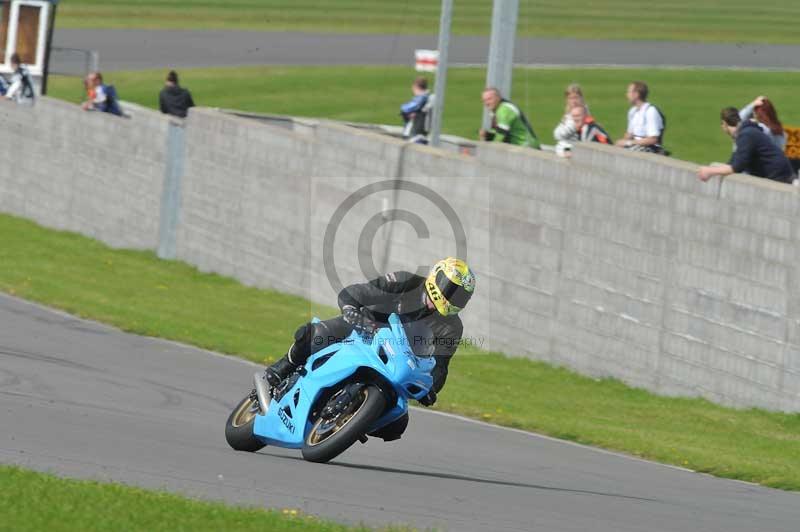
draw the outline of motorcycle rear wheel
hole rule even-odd
[[[265,446],[259,439],[254,436],[253,429],[255,418],[255,402],[251,395],[248,395],[236,406],[230,415],[226,423],[225,430],[225,436],[228,443],[233,449],[240,451],[254,452],[259,450]]]
[[[334,420],[325,420],[321,417],[315,421],[303,445],[302,452],[304,459],[308,461],[322,463],[328,462],[346,450],[368,431],[372,424],[380,417],[386,406],[386,400],[379,388],[373,385],[368,385],[361,388],[350,412],[340,415]]]

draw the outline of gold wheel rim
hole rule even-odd
[[[334,430],[328,434],[323,438],[316,432],[324,420],[321,418],[317,420],[311,430],[307,439],[307,444],[310,446],[316,446],[326,441],[336,434],[348,424],[360,411],[364,406],[366,404],[369,393],[368,388],[364,388],[359,392],[363,398],[361,403],[356,410],[337,421]]]
[[[254,419],[255,415],[253,408],[254,402],[252,398],[248,398],[245,402],[244,400],[237,410],[232,422],[233,428],[238,428],[248,424]]]

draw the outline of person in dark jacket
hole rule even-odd
[[[786,183],[792,183],[795,176],[790,162],[783,152],[778,148],[769,136],[765,134],[757,123],[749,120],[742,121],[738,110],[732,106],[721,110],[722,127],[723,131],[735,140],[735,150],[728,164],[713,166],[703,166],[698,171],[698,176],[704,182],[714,176],[723,176],[735,173],[747,173],[751,175]]]
[[[475,276],[463,260],[450,257],[437,262],[426,277],[403,271],[390,273],[365,283],[353,284],[341,290],[338,297],[341,316],[316,323],[309,322],[299,327],[294,336],[294,342],[285,356],[267,368],[265,376],[270,386],[276,387],[297,368],[305,363],[310,355],[334,343],[341,342],[354,330],[371,331],[388,322],[388,316],[395,312],[403,322],[417,321],[429,326],[434,336],[434,356],[436,363],[433,372],[433,389],[419,402],[425,406],[433,406],[446,380],[449,362],[461,342],[463,327],[458,314],[467,304],[475,290]],[[373,435],[388,441],[398,439],[407,426],[408,417],[404,416]]]
[[[188,109],[195,106],[190,91],[184,88],[180,87],[177,72],[173,70],[168,73],[166,80],[165,86],[161,91],[159,97],[159,105],[162,113],[171,115],[182,118],[186,117],[188,113]]]

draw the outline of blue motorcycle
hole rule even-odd
[[[379,430],[407,413],[409,400],[425,398],[433,385],[432,370],[435,365],[433,336],[429,327],[421,322],[403,323],[396,314],[391,314],[387,325],[370,334],[354,331],[342,342],[329,346],[311,355],[305,365],[300,367],[275,389],[269,388],[261,372],[254,375],[255,389],[237,405],[227,420],[225,431],[227,441],[234,450],[254,452],[268,445],[302,450],[303,459],[314,462],[327,462],[342,453],[357,441],[366,442],[368,434]]]

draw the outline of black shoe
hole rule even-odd
[[[281,384],[297,367],[297,366],[290,362],[288,358],[284,356],[266,369],[266,379],[269,385],[273,388],[275,388]]]

